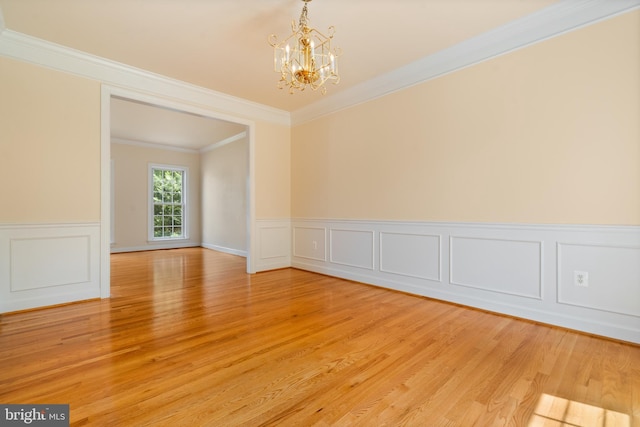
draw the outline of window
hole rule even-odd
[[[149,240],[187,239],[186,207],[187,168],[174,166],[150,165],[150,217]]]

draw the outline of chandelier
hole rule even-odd
[[[269,43],[274,49],[274,70],[281,75],[278,85],[280,89],[288,88],[291,95],[297,90],[303,91],[308,85],[315,91],[320,88],[323,95],[328,91],[324,85],[328,80],[336,84],[340,81],[337,68],[337,58],[340,53],[339,49],[331,49],[331,43],[335,30],[333,26],[329,27],[327,36],[309,26],[307,4],[312,0],[302,0],[304,4],[298,24],[293,20],[292,25],[292,34],[279,43],[277,37],[272,34],[269,38]]]

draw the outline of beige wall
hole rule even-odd
[[[249,150],[248,139],[245,138],[201,154],[202,185],[202,243],[235,250],[247,251],[247,187],[249,171]]]
[[[112,249],[133,248],[140,248],[148,245],[148,176],[150,163],[167,165],[189,167],[188,180],[189,192],[188,205],[188,214],[189,222],[188,227],[189,241],[196,244],[200,244],[201,232],[200,216],[201,212],[200,191],[200,154],[188,153],[121,144],[111,144],[111,158],[114,163],[114,206],[115,242]],[[154,247],[151,243],[150,249]],[[170,242],[160,242],[165,244]]]
[[[256,135],[255,144],[255,179],[256,219],[284,219],[291,217],[291,132],[289,126],[280,125],[263,122],[257,122],[255,128]]]
[[[635,11],[482,63],[294,128],[292,139],[292,217],[403,220],[640,225],[640,11]]]
[[[0,57],[0,181],[4,183],[0,191],[0,198],[4,201],[0,210],[0,223],[47,223],[96,222],[100,220],[100,83],[5,58]]]

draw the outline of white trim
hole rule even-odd
[[[416,226],[470,228],[477,229],[512,230],[551,231],[569,231],[580,232],[595,231],[609,233],[640,233],[640,225],[613,225],[591,224],[546,224],[524,223],[503,223],[481,222],[460,222],[438,221],[411,221],[389,220],[365,220],[341,218],[305,218],[295,217],[290,219],[292,222],[315,223],[348,224],[350,227],[362,224],[368,224],[380,226]],[[318,227],[310,226],[310,228],[320,228]]]
[[[295,126],[315,119],[407,88],[490,59],[615,16],[640,8],[640,0],[573,0],[558,2],[540,11],[511,22],[507,24],[402,67],[315,102],[292,112],[291,123]]]
[[[262,219],[255,222],[255,243],[254,247],[255,271],[263,271],[291,267],[291,222],[289,218],[284,219],[272,219],[266,220]]]
[[[563,247],[577,247],[586,248],[590,247],[596,249],[615,249],[632,250],[637,251],[640,255],[640,245],[634,245],[622,244],[618,245],[612,244],[599,244],[574,242],[556,241],[556,264],[557,262],[556,277],[557,283],[561,283],[563,270],[565,270],[563,256]],[[623,307],[612,308],[604,306],[600,300],[596,300],[591,302],[583,302],[573,301],[566,299],[563,293],[564,289],[559,286],[555,301],[559,304],[573,305],[579,307],[608,311],[614,313],[624,314],[632,316],[640,317],[640,312],[634,312]],[[619,285],[616,280],[611,280],[607,293],[617,293]],[[633,301],[638,299],[630,296],[629,300]],[[640,256],[636,258],[640,264]],[[597,267],[592,264],[589,268]],[[637,242],[640,243],[640,238]],[[637,294],[640,295],[640,290]]]
[[[454,277],[454,243],[455,239],[462,239],[482,241],[499,241],[509,243],[514,243],[537,244],[539,261],[538,270],[539,277],[537,285],[537,292],[535,295],[531,295],[523,293],[500,290],[492,290],[492,292],[497,292],[526,298],[530,298],[539,300],[543,300],[543,279],[544,275],[543,268],[543,241],[539,240],[531,240],[513,239],[478,237],[460,235],[451,233],[449,236],[449,283],[454,285],[487,290],[486,288],[473,284],[456,281]]]
[[[296,227],[292,229],[292,256],[299,258],[306,258],[312,260],[323,261],[327,261],[327,229],[324,227]],[[296,241],[297,231],[299,230],[314,230],[322,232],[322,248],[324,248],[321,253],[321,256],[314,254],[305,255],[297,251]],[[313,247],[314,251],[318,251],[317,247]],[[314,242],[312,240],[312,247]]]
[[[110,244],[113,245],[115,244],[115,197],[115,160],[110,158]]]
[[[246,131],[240,133],[225,139],[204,147],[199,150],[200,153],[204,153],[216,149],[233,142],[246,138],[247,134]]]
[[[100,269],[101,249],[101,236],[100,223],[90,223],[62,223],[58,224],[44,223],[10,224],[0,225],[0,313],[34,308],[101,297]]]
[[[101,224],[98,222],[82,222],[78,223],[6,223],[0,224],[0,231],[10,229],[14,229],[18,228],[23,229],[34,229],[49,228],[64,229],[68,228],[89,227],[95,227]]]
[[[148,243],[159,242],[163,242],[189,240],[189,217],[190,213],[189,204],[190,199],[189,184],[191,179],[189,175],[189,170],[188,166],[148,163],[148,186],[147,190],[148,210],[147,216],[148,226]],[[168,170],[182,172],[182,188],[181,192],[182,220],[183,224],[181,225],[182,233],[181,237],[154,237],[154,227],[154,185],[153,181],[154,177],[154,169],[163,170]]]
[[[200,243],[196,243],[189,241],[181,241],[166,240],[162,241],[156,241],[150,242],[150,245],[146,246],[122,247],[111,249],[111,253],[138,252],[143,251],[163,250],[168,249],[173,249],[195,247],[201,247]]]
[[[329,227],[329,261],[334,264],[342,265],[352,267],[368,270],[372,270],[376,269],[375,254],[376,238],[376,234],[374,230],[341,227],[337,228]],[[339,232],[352,233],[360,233],[371,237],[371,246],[367,252],[366,257],[366,262],[371,265],[361,265],[343,260],[338,260],[334,254],[337,250],[335,244],[334,246],[335,237]]]
[[[640,226],[575,225],[488,223],[419,222],[336,219],[298,219],[291,219],[292,238],[291,267],[302,269],[491,311],[636,343],[640,343],[640,294],[640,271],[632,256],[619,257],[611,248],[640,250]],[[312,252],[313,241],[321,238],[322,230],[373,231],[375,266],[370,270],[357,263],[347,263],[331,258],[323,259]],[[418,236],[438,236],[440,248],[415,246],[408,240],[395,242],[392,253],[383,254],[381,237],[384,233]],[[369,259],[371,251],[370,239],[345,239],[340,250],[354,260]],[[589,289],[575,288],[571,270],[591,270]],[[452,237],[461,237],[482,243],[469,246],[460,254],[452,252]],[[574,251],[561,260],[558,244],[594,249],[587,252]],[[491,242],[499,242],[501,251],[494,256],[484,256],[493,253]],[[411,274],[426,270],[440,273],[440,277]],[[319,230],[319,233],[297,233],[308,229]],[[452,271],[455,263],[458,278],[454,279]],[[530,244],[523,250],[518,249],[520,243]],[[382,268],[388,262],[395,268]],[[608,300],[601,299],[604,292]]]
[[[257,228],[256,209],[256,197],[255,150],[255,126],[252,122],[248,127],[249,135],[249,170],[247,196],[247,211],[246,215],[247,229],[246,245],[247,251],[247,273],[252,274],[257,272],[256,243]]]
[[[111,94],[109,88],[103,85],[101,88],[101,112],[100,155],[100,163],[101,167],[100,178],[100,198],[101,202],[100,215],[100,298],[110,298],[110,268],[111,238],[111,133],[110,125],[111,121]]]
[[[438,282],[442,282],[442,235],[438,234],[412,233],[400,232],[379,231],[379,241],[380,253],[378,258],[379,268],[380,272],[410,277]],[[391,269],[384,268],[382,262],[382,255],[384,247],[384,242],[383,235],[409,236],[420,237],[431,237],[436,238],[438,242],[437,245],[438,250],[437,253],[438,257],[437,262],[437,273],[435,277],[431,277],[424,275],[418,275]]]
[[[145,148],[156,149],[194,154],[198,154],[200,152],[198,150],[194,149],[180,147],[155,143],[146,142],[114,137],[111,139],[111,143],[114,144],[134,146]]]
[[[203,105],[232,114],[284,125],[291,125],[290,116],[288,112],[170,78],[124,64],[102,58],[14,31],[7,29],[0,33],[0,55],[88,78],[112,85],[180,99],[194,104]]]
[[[241,256],[246,258],[247,256],[247,251],[224,247],[216,245],[204,243],[200,244],[204,248],[233,255]]]

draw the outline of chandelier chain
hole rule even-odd
[[[309,27],[308,26],[308,7],[307,9],[308,0],[303,0],[304,2],[304,6],[301,13],[299,21],[299,28]]]

